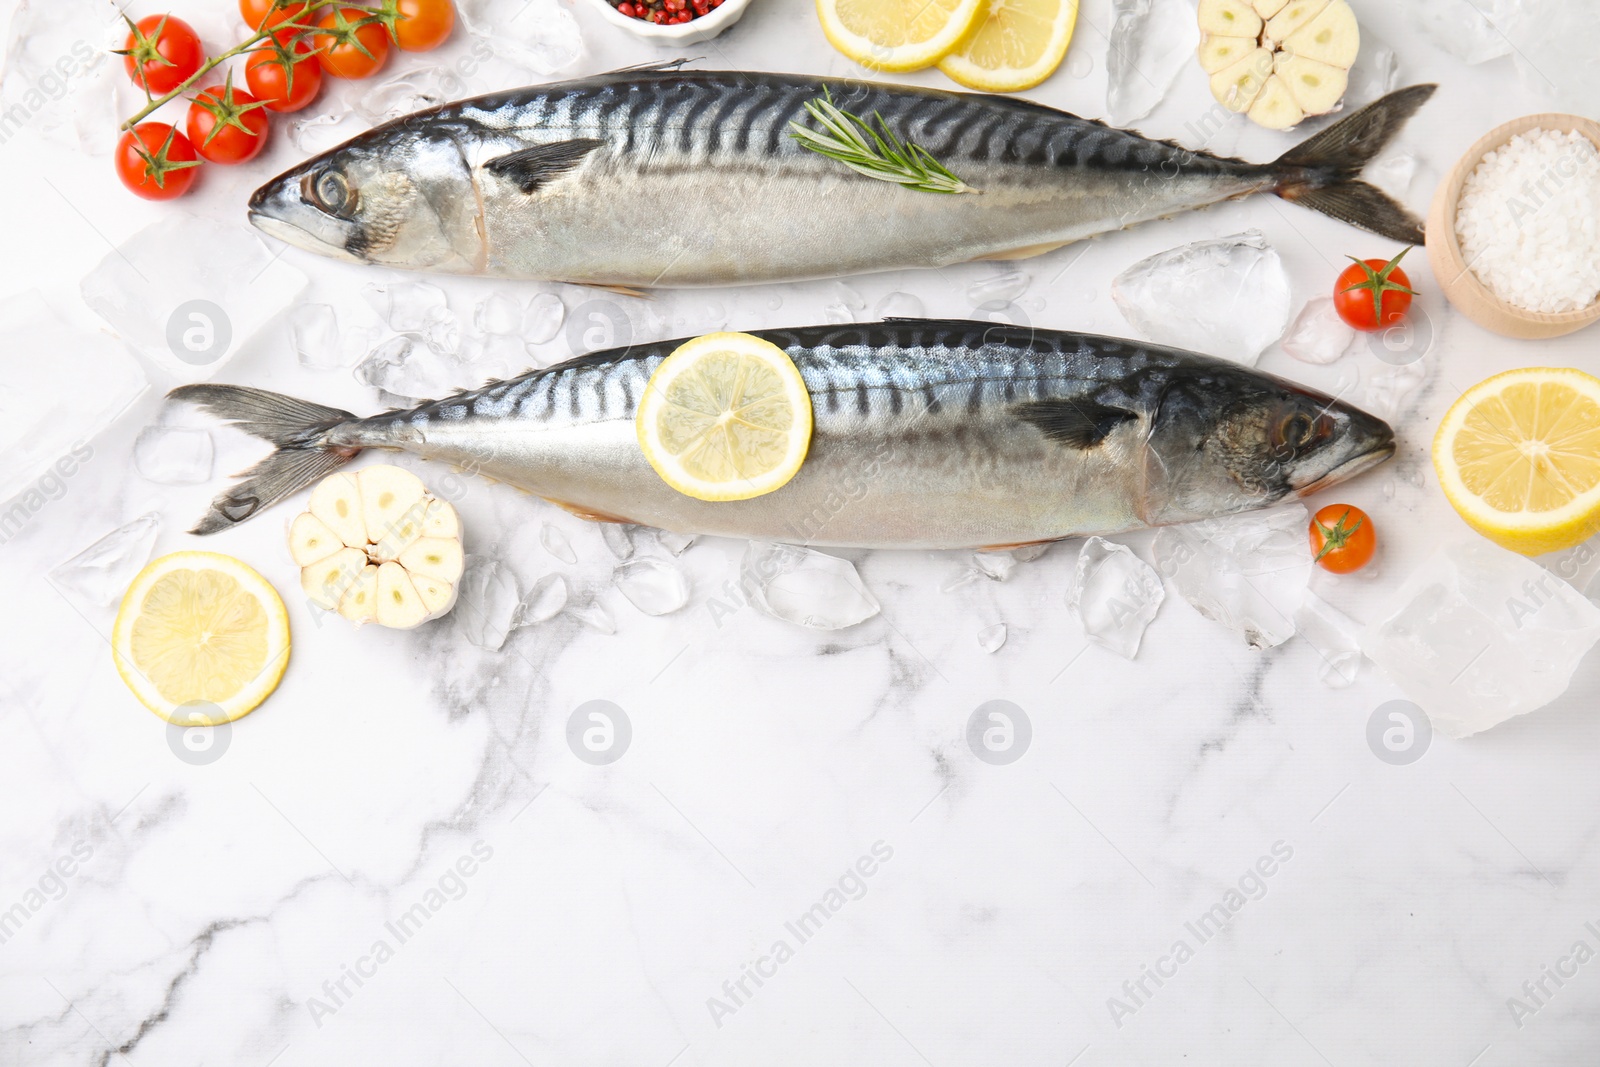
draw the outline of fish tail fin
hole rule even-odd
[[[1409,244],[1423,244],[1425,224],[1400,203],[1359,177],[1363,168],[1394,138],[1412,115],[1436,92],[1436,84],[1420,84],[1391,92],[1294,147],[1269,166],[1278,177],[1274,191],[1280,197],[1387,238]]]
[[[352,413],[260,389],[228,385],[195,384],[177,387],[168,394],[169,398],[194,404],[210,414],[230,421],[235,427],[275,445],[275,451],[238,476],[244,479],[215,498],[208,512],[190,532],[201,535],[214,533],[242,523],[273,503],[317,481],[358,454],[361,448],[329,443],[327,431],[356,419]]]

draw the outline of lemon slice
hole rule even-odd
[[[654,372],[639,403],[636,424],[639,443],[647,460],[668,485],[701,501],[745,500],[771,492],[786,484],[800,468],[809,447],[813,423],[810,397],[799,371],[784,350],[757,337],[737,332],[717,332],[693,339],[678,347]]]
[[[166,555],[150,563],[133,581],[123,599],[112,633],[113,654],[121,677],[141,702],[161,718],[182,725],[217,725],[238,719],[258,706],[277,686],[287,664],[290,644],[288,618],[282,601],[272,586],[253,569],[233,557],[210,552],[186,551]]]
[[[1078,11],[1078,0],[990,0],[986,15],[970,38],[938,62],[939,70],[965,87],[988,92],[1014,92],[1032,88],[1047,79],[1062,63],[1072,37]]]
[[[1505,372],[1478,383],[1461,396],[1445,415],[1434,440],[1433,460],[1444,494],[1464,520],[1481,534],[1504,547],[1530,556],[1573,547],[1600,529],[1600,379],[1570,368],[1530,368]]]
[[[902,72],[926,68],[957,47],[982,21],[986,0],[816,0],[823,32],[835,48],[862,66],[881,71]]]

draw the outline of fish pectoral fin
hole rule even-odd
[[[1043,544],[1053,544],[1066,538],[1047,538],[1043,539],[979,546],[974,551],[981,552],[1000,552],[1035,546]]]
[[[531,194],[539,188],[575,167],[606,142],[592,138],[576,138],[567,140],[536,145],[489,160],[483,166],[484,170],[515,182],[524,194]]]
[[[1018,405],[1016,412],[1018,416],[1036,427],[1049,439],[1073,448],[1086,449],[1095,447],[1120,425],[1139,418],[1134,412],[1101,404],[1091,400],[1073,400],[1061,398],[1032,401]]]
[[[1016,248],[988,254],[974,258],[971,262],[994,261],[1004,261],[1030,258],[1049,253],[1074,242],[1068,241],[1061,242],[1049,242],[1023,246]]]
[[[650,290],[631,286],[616,284],[581,282],[569,282],[568,284],[609,292],[619,295],[653,301],[654,297]]]
[[[553,498],[541,497],[546,501],[577,517],[588,521],[632,525],[636,525],[633,520],[612,515],[608,513],[600,512]]]

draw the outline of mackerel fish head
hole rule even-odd
[[[1205,358],[1171,368],[1151,424],[1146,447],[1146,521],[1153,526],[1192,521],[1269,506],[1292,496],[1303,497],[1343,482],[1387,460],[1395,451],[1395,433],[1384,420],[1324,394],[1242,366]]]
[[[432,121],[426,112],[379,126],[276,177],[255,192],[248,204],[249,221],[265,233],[300,248],[341,260],[444,273],[472,273],[481,263],[484,251],[470,169],[450,124]]]

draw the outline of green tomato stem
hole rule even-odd
[[[121,131],[128,131],[151,114],[189,89],[205,75],[226,61],[250,50],[263,39],[271,36],[272,31],[263,28],[242,43],[229,50],[209,59],[188,78],[163,96],[150,99],[146,106],[119,127]]]

